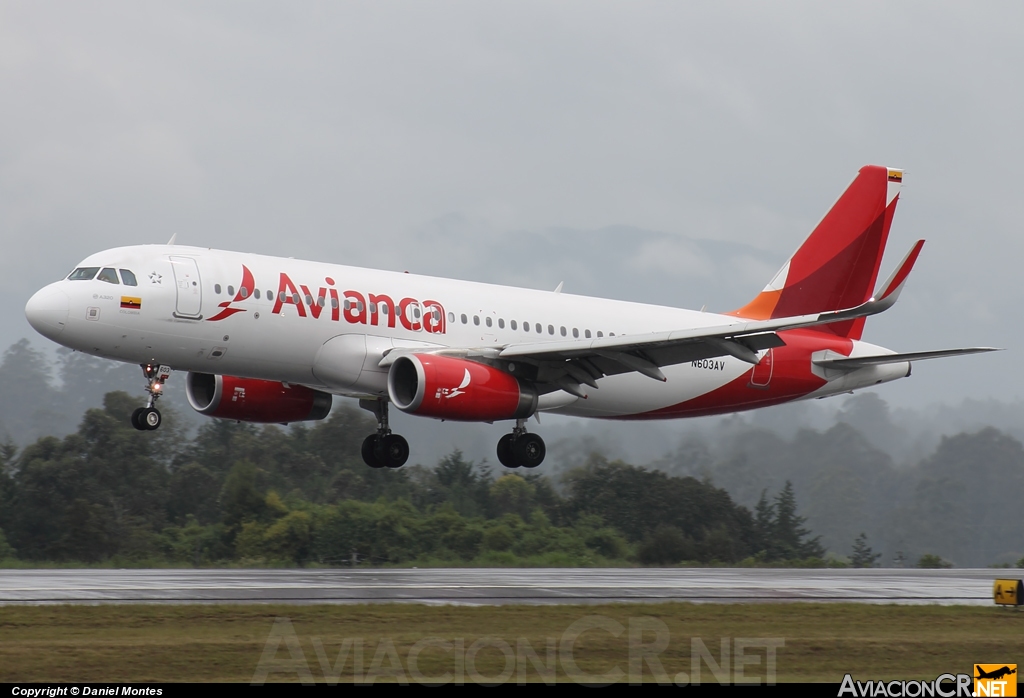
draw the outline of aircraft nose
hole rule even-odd
[[[49,339],[55,340],[65,327],[69,312],[69,296],[60,288],[50,285],[36,292],[29,300],[25,308],[26,317],[31,326],[38,332]]]

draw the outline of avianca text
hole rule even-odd
[[[410,297],[396,299],[386,294],[365,293],[355,290],[338,291],[333,278],[325,276],[324,285],[313,289],[305,285],[296,285],[287,274],[281,273],[272,314],[283,314],[285,306],[292,306],[300,317],[320,318],[321,314],[333,321],[339,321],[343,318],[347,323],[394,328],[399,325],[408,330],[439,334],[446,333],[446,313],[440,302],[433,300],[420,301]]]

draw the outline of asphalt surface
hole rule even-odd
[[[0,570],[0,605],[60,603],[359,603],[396,602],[471,605],[521,604],[580,604],[673,601],[732,603],[801,601],[915,604],[991,604],[992,581],[998,576],[1020,577],[1019,571],[986,569],[948,570],[651,569],[482,569],[292,570]]]

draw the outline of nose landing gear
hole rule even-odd
[[[401,435],[391,433],[388,422],[388,402],[384,400],[359,400],[360,407],[371,412],[376,416],[378,423],[377,433],[367,436],[361,446],[361,455],[365,463],[372,468],[399,468],[407,462],[409,455],[409,449],[408,442]]]
[[[535,468],[543,462],[546,454],[546,447],[542,438],[538,435],[527,432],[524,419],[518,419],[512,433],[504,435],[497,444],[497,458],[502,465],[509,468],[523,467],[528,468]]]
[[[131,423],[134,428],[141,431],[158,429],[163,421],[161,415],[154,405],[162,394],[164,384],[171,374],[171,368],[163,365],[156,366],[151,364],[143,364],[142,369],[148,382],[146,390],[149,394],[149,399],[146,407],[136,409],[131,416]]]

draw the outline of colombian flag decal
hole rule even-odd
[[[123,309],[132,309],[137,310],[141,309],[141,298],[135,297],[121,296],[120,307]]]
[[[888,170],[888,182],[902,182],[902,172],[897,170]]]

